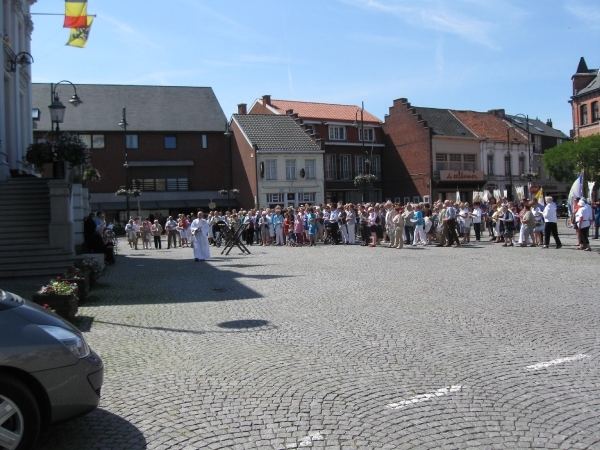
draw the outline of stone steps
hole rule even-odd
[[[51,218],[51,214],[48,179],[28,178],[18,178],[5,181],[0,183],[0,246],[0,278],[44,276],[54,277],[62,273],[72,264],[74,258],[73,253],[49,245],[49,226]]]

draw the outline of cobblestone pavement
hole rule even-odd
[[[572,230],[562,229],[563,249],[505,248],[487,241],[459,248],[409,247],[402,250],[351,246],[320,246],[312,248],[251,247],[252,255],[242,256],[236,248],[227,258],[213,247],[211,261],[194,263],[190,249],[130,250],[121,243],[117,266],[109,268],[92,300],[80,309],[78,323],[107,366],[100,409],[87,416],[50,429],[42,435],[36,449],[254,449],[324,448],[329,449],[600,448],[600,320],[598,271],[600,254],[575,250]],[[7,290],[27,289],[22,281],[4,283]]]

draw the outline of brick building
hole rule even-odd
[[[324,199],[323,149],[309,137],[301,126],[291,117],[286,115],[258,114],[233,114],[231,121],[231,129],[233,133],[233,177],[236,187],[240,192],[240,204],[247,208],[256,206],[261,207],[289,206],[294,207],[306,204],[322,204]]]
[[[384,140],[380,119],[358,106],[271,99],[271,95],[265,95],[253,103],[248,112],[252,114],[292,115],[294,119],[299,119],[306,132],[316,141],[322,142],[324,153],[325,191],[325,201],[330,202],[355,203],[363,201],[380,201],[383,197],[382,171]],[[363,188],[354,185],[354,176],[369,173],[375,175],[376,181],[370,186]]]
[[[77,92],[83,103],[76,109],[69,109],[60,130],[80,135],[92,150],[92,165],[101,172],[102,181],[88,184],[92,210],[102,209],[107,212],[107,220],[124,220],[126,215],[126,198],[114,196],[118,189],[128,186],[142,191],[141,197],[130,199],[130,213],[137,212],[142,215],[188,213],[201,208],[207,209],[211,200],[219,207],[226,206],[226,200],[217,192],[227,186],[228,142],[225,133],[227,120],[212,89],[207,87],[176,87],[109,85],[77,85]],[[44,139],[51,130],[51,123],[47,113],[50,91],[50,84],[33,84],[33,107],[40,110],[40,119],[34,134],[36,139]],[[127,132],[119,127],[123,107],[126,107]],[[123,167],[126,159],[129,166]]]
[[[472,199],[472,192],[484,190],[506,190],[509,197],[515,197],[515,186],[523,184],[520,174],[529,171],[529,164],[526,133],[516,128],[493,112],[460,111],[412,106],[405,98],[395,100],[384,120],[383,129],[386,136],[386,162],[384,166],[385,196],[399,202],[455,199],[457,191],[462,199]]]
[[[588,136],[600,133],[600,114],[599,110],[600,94],[600,69],[588,69],[587,65],[583,57],[581,57],[576,73],[572,76],[573,94],[569,102],[572,107],[573,128],[571,131],[571,137],[575,138]]]

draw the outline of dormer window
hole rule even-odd
[[[343,126],[338,126],[330,125],[329,128],[329,139],[332,140],[346,140],[346,136],[345,127]]]
[[[360,128],[358,129],[359,135],[359,140],[361,141],[370,142],[374,142],[375,140],[375,136],[374,129],[372,128]],[[364,135],[364,140],[363,137],[363,133]]]

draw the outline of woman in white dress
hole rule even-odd
[[[190,227],[191,231],[195,238],[193,246],[194,257],[196,262],[206,260],[210,258],[210,248],[208,240],[208,235],[210,227],[208,221],[203,218],[203,212],[199,211],[196,219],[192,223]]]

